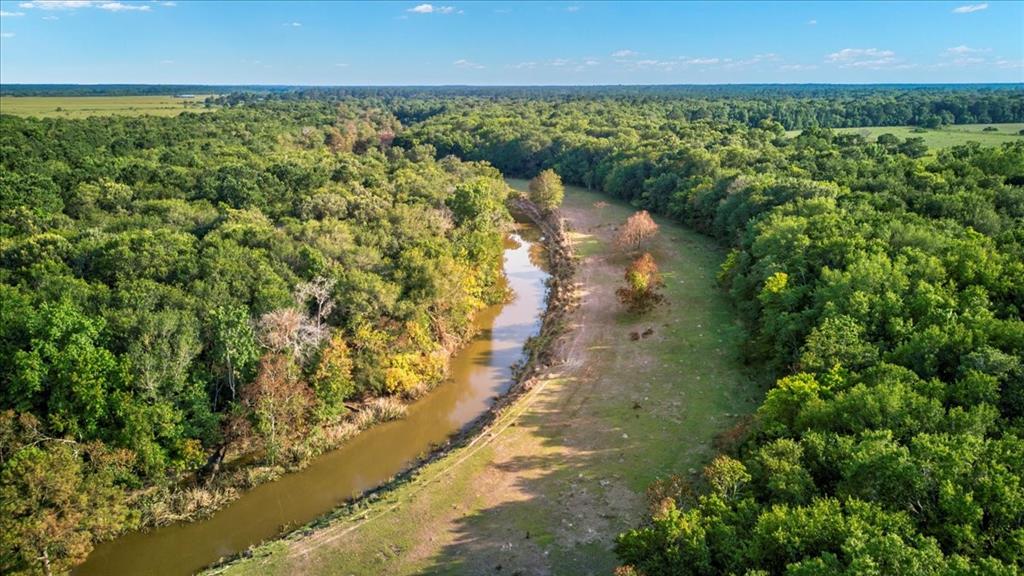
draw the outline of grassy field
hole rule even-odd
[[[929,148],[934,149],[939,149],[972,142],[978,142],[987,146],[994,146],[1009,142],[1024,141],[1024,135],[1019,134],[1024,127],[1024,123],[1006,123],[1002,124],[971,124],[946,126],[942,128],[920,132],[913,132],[917,128],[910,126],[845,128],[834,129],[839,133],[849,133],[860,134],[871,140],[882,134],[892,134],[902,139],[913,137],[922,137]],[[795,136],[799,134],[800,130],[786,131],[789,136]],[[983,131],[988,127],[995,127],[997,131]]]
[[[627,258],[612,250],[613,229],[634,210],[597,194],[570,187],[564,207],[581,261],[579,276],[582,303],[561,346],[562,362],[520,399],[479,441],[424,468],[416,478],[374,502],[309,533],[270,543],[254,551],[253,557],[216,572],[231,574],[609,574],[616,563],[611,549],[615,534],[638,523],[644,510],[643,491],[653,479],[671,473],[696,474],[714,454],[713,439],[756,406],[763,392],[742,366],[739,349],[745,335],[714,278],[723,254],[710,240],[666,221],[652,250],[664,274],[669,304],[640,319],[624,313],[614,298]],[[653,335],[633,341],[629,334],[649,329]]]
[[[99,96],[77,97],[31,97],[9,96],[0,97],[0,113],[22,116],[74,118],[82,118],[91,116],[124,115],[132,116],[141,115],[175,116],[185,111],[201,112],[209,110],[202,105],[207,95],[198,95],[193,98],[186,99],[169,96]]]

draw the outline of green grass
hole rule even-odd
[[[916,127],[908,126],[839,128],[834,132],[848,134],[860,134],[870,140],[875,140],[880,134],[891,134],[900,138],[922,137],[929,148],[935,150],[973,142],[978,142],[986,146],[996,146],[1008,142],[1022,142],[1024,138],[1019,132],[1024,128],[1024,123],[1004,123],[1002,124],[971,124],[946,126],[939,129],[927,129],[923,132],[915,132]],[[786,131],[789,136],[799,135],[800,130]],[[983,131],[988,127],[995,127],[997,131]]]
[[[211,110],[202,105],[207,95],[197,95],[190,99],[177,98],[172,96],[98,96],[76,97],[34,97],[8,96],[0,97],[0,113],[31,117],[83,118],[93,116],[123,115],[128,116],[144,115],[175,116],[185,111],[200,112]]]

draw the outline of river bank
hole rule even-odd
[[[511,366],[525,349],[531,350],[517,372],[512,392],[535,371],[543,348],[533,341],[530,346],[524,346],[529,335],[545,336],[551,333],[552,322],[541,319],[537,333],[537,317],[541,312],[544,288],[542,280],[536,289],[515,284],[534,281],[535,274],[523,266],[532,246],[531,242],[521,241],[522,245],[506,253],[519,261],[506,264],[506,271],[516,292],[525,291],[525,311],[513,312],[513,318],[501,321],[508,305],[488,319],[486,311],[481,327],[482,338],[490,343],[481,347],[482,339],[471,343],[467,350],[458,354],[453,367],[455,372],[473,373],[485,386],[474,398],[455,397],[452,384],[443,386],[411,405],[409,418],[378,426],[356,435],[342,448],[319,458],[336,461],[352,478],[348,492],[339,489],[331,466],[316,462],[312,466],[326,469],[288,474],[273,482],[259,486],[208,519],[198,523],[177,525],[151,532],[128,535],[116,551],[114,546],[101,547],[76,572],[80,574],[110,574],[133,573],[152,565],[138,564],[147,556],[163,556],[165,562],[185,568],[186,564],[198,567],[246,550],[245,537],[223,538],[243,544],[233,550],[235,543],[203,553],[194,548],[211,548],[198,534],[205,531],[213,539],[226,532],[253,532],[246,526],[236,527],[222,517],[239,516],[236,508],[252,508],[248,522],[263,513],[260,506],[249,506],[246,501],[263,501],[263,508],[279,509],[281,518],[307,519],[272,525],[272,530],[263,530],[250,544],[303,524],[342,504],[353,496],[373,490],[380,483],[363,477],[383,473],[382,481],[399,479],[408,473],[395,474],[461,443],[484,424],[487,417],[475,417],[498,396],[502,396],[512,380]],[[304,476],[319,478],[331,487],[314,486],[312,492],[325,491],[332,495],[314,506],[298,502],[281,486],[294,484],[299,492],[310,492],[295,479]],[[377,461],[381,451],[391,455],[396,451],[409,451],[408,457],[391,470],[378,470]],[[420,406],[424,404],[444,404],[447,416],[439,423],[430,411]],[[188,557],[215,553],[200,564],[171,557],[177,549]],[[408,422],[421,423],[414,440],[397,439],[397,430],[417,428]],[[558,287],[562,282],[551,281],[548,290],[554,301],[562,301],[565,290]],[[559,271],[565,268],[559,247],[549,260]],[[188,573],[195,568],[182,570],[171,567],[161,573]],[[451,430],[463,430],[450,439]],[[406,443],[419,447],[411,451]],[[160,545],[154,542],[162,539],[168,541]],[[424,430],[428,425],[438,432]]]
[[[546,281],[546,304],[540,319],[540,328],[537,334],[529,338],[523,346],[525,357],[523,362],[515,366],[512,384],[485,412],[450,438],[443,446],[438,446],[400,474],[329,513],[275,541],[248,550],[211,568],[208,573],[217,574],[261,553],[269,545],[285,541],[334,539],[340,536],[334,528],[347,521],[365,519],[365,512],[400,488],[423,481],[423,471],[494,434],[494,429],[502,424],[517,405],[517,400],[530,391],[550,368],[557,354],[557,341],[565,333],[569,317],[578,305],[578,291],[575,282],[576,262],[573,246],[559,211],[544,213],[524,197],[512,197],[509,209],[531,221],[540,231],[549,276]]]
[[[514,403],[498,414],[489,428],[468,444],[427,465],[402,484],[335,515],[317,526],[253,549],[251,556],[214,571],[225,575],[487,573],[556,574],[609,574],[616,562],[610,547],[616,534],[635,525],[643,513],[644,490],[652,480],[667,473],[700,469],[715,452],[713,439],[736,424],[755,406],[762,390],[742,366],[740,348],[745,336],[728,299],[715,284],[715,274],[724,254],[710,239],[659,218],[663,230],[651,247],[666,279],[669,304],[640,319],[623,313],[615,298],[626,261],[613,250],[615,230],[634,209],[600,194],[568,186],[562,212],[575,258],[574,290],[580,305],[563,319],[564,331],[553,348],[557,352]],[[633,342],[628,334],[651,328],[652,335]],[[510,180],[514,188],[525,191],[526,181]]]

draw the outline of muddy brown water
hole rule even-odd
[[[337,449],[320,456],[306,468],[252,489],[208,518],[196,522],[176,524],[148,531],[132,533],[99,545],[73,573],[79,576],[164,575],[187,575],[253,545],[311,521],[403,471],[418,458],[484,413],[512,383],[511,366],[523,357],[523,346],[528,337],[537,333],[544,302],[546,275],[536,243],[514,234],[506,242],[504,265],[506,278],[515,295],[511,302],[487,308],[477,315],[478,336],[452,358],[450,379],[411,405],[405,418],[373,427],[361,433]],[[522,232],[529,237],[532,228]]]

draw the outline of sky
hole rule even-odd
[[[522,2],[223,2],[186,0],[164,1],[19,1],[1,0],[0,5],[0,83],[126,83],[348,85],[552,85],[623,84],[1024,82],[1024,2]]]

